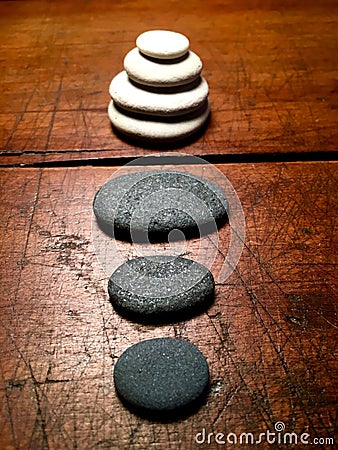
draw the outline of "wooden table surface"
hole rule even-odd
[[[76,0],[72,2],[17,1],[0,2],[1,79],[0,116],[1,249],[0,350],[0,450],[18,449],[130,449],[141,449],[296,448],[283,440],[285,433],[295,433],[300,448],[307,448],[299,439],[307,440],[315,448],[337,448],[337,253],[338,180],[337,161],[337,4],[333,1],[272,0],[178,1],[153,2],[149,0],[117,2]],[[209,84],[212,115],[205,134],[175,150],[200,157],[212,164],[188,165],[184,159],[176,168],[204,175],[211,166],[215,172],[214,182],[229,181],[240,202],[246,223],[246,236],[241,232],[235,244],[244,251],[228,279],[222,276],[236,223],[225,224],[219,231],[217,246],[209,236],[185,242],[185,254],[193,259],[212,256],[211,269],[217,282],[214,302],[208,311],[192,319],[162,326],[146,326],[121,318],[112,308],[107,295],[107,275],[98,250],[99,239],[92,216],[92,199],[100,186],[137,156],[159,154],[160,146],[149,148],[123,140],[112,131],[107,114],[109,81],[122,69],[123,56],[132,48],[138,33],[155,27],[184,32],[204,64],[203,73]],[[113,381],[114,362],[127,347],[141,340],[161,336],[181,337],[197,345],[206,356],[210,369],[210,389],[204,405],[191,416],[168,423],[142,418],[129,411],[116,396]],[[123,260],[138,255],[138,246],[117,241],[117,253]],[[267,431],[274,433],[277,421],[286,427],[273,444],[267,441]],[[241,433],[251,433],[260,443],[247,445],[239,441]],[[223,445],[215,441],[217,433],[223,433],[226,441]],[[156,248],[166,252],[168,244],[156,244]]]

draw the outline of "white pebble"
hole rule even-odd
[[[139,50],[144,54],[155,58],[166,59],[171,59],[183,56],[189,50],[189,41],[187,37],[179,33],[163,30],[153,30],[142,33],[137,39],[136,44]]]
[[[124,60],[124,68],[130,78],[139,83],[151,86],[177,86],[192,82],[199,76],[202,69],[202,63],[199,57],[191,51],[187,52],[187,57],[178,62],[172,63],[164,63],[159,60],[156,62],[143,57],[138,48],[133,48],[126,56]]]
[[[140,115],[131,116],[116,108],[112,99],[108,109],[108,114],[111,121],[118,130],[127,135],[145,140],[156,141],[174,141],[189,136],[195,132],[204,124],[208,117],[210,108],[208,100],[205,107],[198,116],[189,117],[181,116],[177,117],[177,120],[167,121],[162,121],[158,119]]]
[[[145,114],[149,114],[163,116],[171,116],[184,114],[198,109],[205,101],[208,95],[208,84],[202,76],[197,85],[194,84],[192,88],[182,91],[178,88],[176,92],[165,93],[151,92],[140,88],[134,85],[130,80],[126,72],[124,71],[114,77],[110,85],[109,90],[111,96],[116,104],[128,110]]]

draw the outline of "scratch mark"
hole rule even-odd
[[[336,329],[338,329],[338,327],[327,319],[324,315],[319,313],[318,311],[314,310],[315,313],[330,325]]]
[[[25,260],[28,246],[28,243],[31,231],[34,216],[38,200],[41,182],[42,176],[42,170],[44,169],[40,169],[38,173],[39,173],[37,183],[36,192],[34,196],[33,204],[30,211],[28,227],[25,238],[24,246],[23,247],[22,256],[21,260]],[[14,299],[12,303],[13,309],[13,313],[14,311],[14,306],[17,300],[18,293],[21,281],[22,271],[22,267],[19,273],[14,294]]]
[[[14,450],[17,450],[18,448],[16,440],[15,431],[10,403],[8,389],[4,389],[5,393],[5,397],[6,401],[5,400],[7,413],[8,416],[11,433],[13,443],[14,447]],[[4,377],[2,365],[1,366],[1,374],[3,383],[4,385]]]
[[[46,139],[45,150],[48,150],[51,136],[54,124],[57,108],[59,102],[62,89],[63,77],[63,75],[60,80],[60,82],[56,94],[54,106],[50,122],[49,124],[47,137]]]
[[[265,333],[268,337],[272,347],[273,348],[280,363],[287,377],[290,377],[292,373],[283,354],[283,350],[277,346],[263,317],[258,307],[259,306],[272,321],[280,333],[285,336],[286,340],[288,337],[283,328],[274,318],[266,306],[260,302],[258,297],[253,290],[244,279],[235,267],[236,273],[246,290],[252,303],[256,315]],[[297,386],[292,385],[290,388],[296,396],[309,423],[315,431],[315,427],[312,418],[306,409],[299,390]],[[235,366],[242,380],[245,384],[248,390],[248,393],[251,393],[250,389],[235,362],[230,351],[228,354],[230,359]],[[285,295],[284,291],[272,276],[270,272],[263,267],[263,269],[281,292]],[[245,247],[252,256],[257,260],[256,256],[249,247],[245,244]],[[217,249],[221,255],[225,258],[225,256],[221,250]]]
[[[31,101],[36,91],[38,86],[36,84],[32,92],[24,106],[21,112],[17,118],[13,126],[6,143],[5,145],[5,149],[7,149],[18,127],[24,116],[27,111],[29,104]]]
[[[272,417],[271,407],[269,412],[265,408],[265,411],[262,411],[262,403],[257,402],[257,395],[253,392],[245,379],[245,377],[237,363],[234,358],[231,351],[228,348],[224,347],[227,356],[233,365],[236,370],[241,381],[241,384],[237,386],[236,392],[234,392],[229,396],[227,398],[227,404],[228,404],[237,391],[244,387],[250,398],[252,402],[257,403],[257,408],[265,424],[268,426],[266,419],[263,412],[266,412],[272,422]],[[222,407],[213,421],[213,426],[217,422],[225,408]],[[220,335],[214,324],[212,319],[210,319],[212,324],[218,335]],[[223,338],[220,339],[223,341]]]
[[[40,398],[37,387],[39,383],[36,380],[30,363],[28,362],[27,364],[33,384],[34,397],[35,397],[37,409],[36,414],[37,412],[37,417],[36,419],[40,425],[42,436],[44,447],[44,448],[49,449],[48,437],[46,427],[46,423],[45,418],[42,411]],[[32,440],[33,433],[33,429],[31,438]]]

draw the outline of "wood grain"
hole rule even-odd
[[[149,0],[117,2],[76,0],[72,2],[49,2],[21,1],[0,3],[0,57],[4,64],[1,77],[0,120],[1,164],[32,163],[42,161],[139,156],[150,152],[141,146],[125,142],[112,131],[106,112],[109,99],[108,86],[114,75],[121,71],[124,55],[133,47],[138,34],[148,29],[163,28],[184,32],[191,39],[191,48],[200,55],[204,63],[204,75],[209,83],[212,114],[210,125],[203,136],[183,147],[182,152],[201,155],[266,153],[319,152],[337,150],[337,70],[336,59],[337,37],[337,4],[333,1],[268,1],[249,0],[232,1],[165,1],[158,5]]]
[[[1,398],[0,449],[175,449],[219,448],[215,443],[202,446],[195,443],[195,435],[205,428],[208,433],[259,433],[274,429],[274,422],[283,421],[288,432],[309,433],[312,439],[334,437],[337,376],[336,352],[337,332],[337,163],[289,164],[231,164],[216,167],[220,170],[216,183],[225,175],[239,196],[246,221],[246,239],[241,259],[229,279],[217,283],[214,305],[207,312],[188,321],[157,327],[135,324],[118,316],[109,303],[106,290],[107,276],[96,258],[92,231],[92,202],[95,192],[118,168],[1,169],[0,176],[3,198],[1,204],[1,297],[0,392]],[[210,365],[211,387],[206,403],[196,414],[178,422],[163,424],[137,417],[126,409],[116,397],[112,379],[114,363],[125,348],[138,341],[157,336],[177,336],[194,343],[204,352]],[[228,248],[230,226],[226,225],[220,230],[220,239],[212,270],[217,279]],[[118,253],[124,258],[133,256],[137,250],[135,246],[119,243]],[[192,240],[187,247],[187,254],[195,259],[200,240]],[[292,448],[284,445],[264,443],[250,448]],[[202,166],[182,167],[204,174]],[[210,243],[204,238],[201,245],[210,250]],[[335,448],[318,444],[315,448]]]

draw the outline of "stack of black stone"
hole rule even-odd
[[[132,241],[146,241],[150,238],[163,241],[175,230],[188,237],[217,231],[217,227],[226,220],[228,204],[223,189],[205,179],[189,173],[173,171],[143,171],[117,177],[110,180],[101,187],[94,200],[94,212],[100,228],[114,239],[121,236]],[[209,369],[203,354],[191,343],[175,338],[158,338],[140,342],[127,349],[119,358],[114,369],[114,382],[120,398],[131,408],[138,412],[167,417],[189,410],[203,399],[209,383]],[[215,286],[213,276],[205,266],[192,260],[176,256],[147,256],[129,260],[116,269],[109,279],[108,290],[111,302],[118,313],[134,321],[159,324],[181,320],[197,314],[206,309],[213,299]]]

